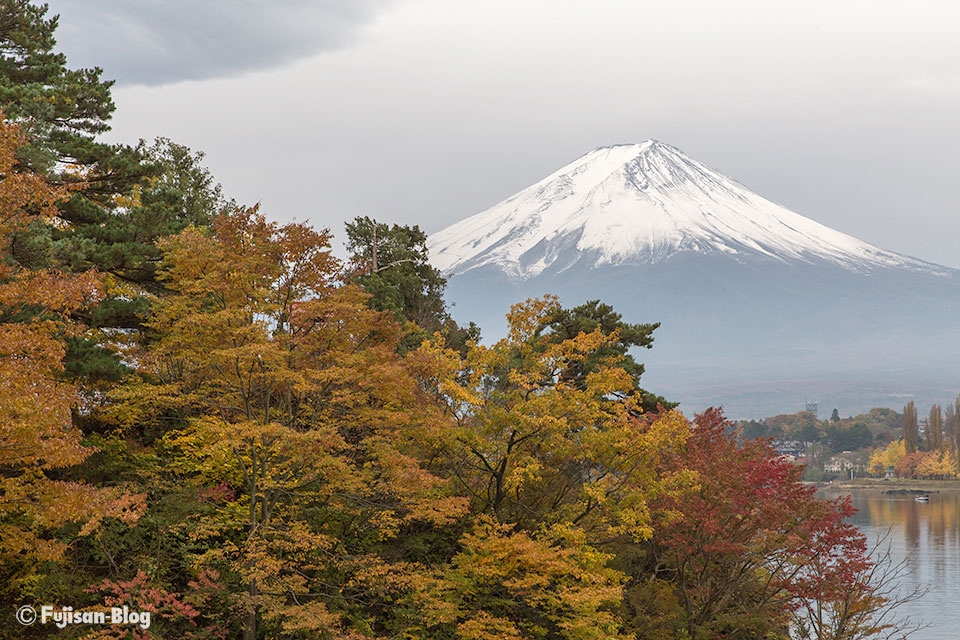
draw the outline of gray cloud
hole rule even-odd
[[[59,48],[68,55],[69,64],[74,67],[101,66],[106,78],[116,79],[119,84],[141,84],[152,85],[236,75],[248,71],[272,67],[290,60],[340,48],[350,44],[364,25],[392,0],[190,0],[100,0],[94,3],[87,0],[51,0],[50,13],[61,15],[57,36]]]
[[[363,31],[362,44],[261,73],[165,86],[127,86],[113,92],[118,105],[111,140],[129,142],[162,134],[202,151],[226,193],[244,203],[262,201],[265,213],[277,219],[306,219],[342,234],[344,220],[363,213],[391,222],[416,223],[430,233],[490,206],[538,180],[593,147],[653,137],[673,145],[799,213],[882,247],[960,269],[960,210],[956,196],[960,162],[960,90],[960,4],[953,0],[809,0],[801,4],[751,0],[591,0],[402,0]],[[124,58],[120,44],[108,44],[111,60]],[[379,5],[366,4],[368,20]]]

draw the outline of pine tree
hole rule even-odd
[[[14,171],[39,174],[52,184],[70,187],[69,197],[58,202],[55,225],[37,219],[11,236],[10,256],[18,264],[29,269],[54,268],[78,274],[93,269],[107,275],[105,296],[97,306],[76,312],[80,321],[99,329],[139,329],[146,315],[149,295],[162,290],[155,277],[160,255],[155,240],[180,231],[190,224],[205,224],[222,206],[222,199],[210,176],[198,165],[201,156],[163,139],[151,147],[105,144],[97,138],[109,130],[109,121],[115,108],[111,95],[112,81],[102,80],[102,69],[69,69],[65,55],[55,51],[58,17],[47,17],[48,5],[35,5],[26,0],[0,0],[0,108],[11,122],[17,124],[26,142],[18,149]],[[117,380],[126,370],[109,345],[88,337],[70,339],[65,364],[67,376],[92,384]]]
[[[359,273],[356,279],[372,295],[370,305],[378,310],[395,312],[407,320],[429,329],[438,328],[443,322],[445,311],[442,295],[447,280],[427,261],[426,234],[416,226],[387,225],[365,216],[355,218],[353,222],[346,223],[347,247]]]
[[[596,300],[591,300],[572,309],[560,308],[553,310],[536,334],[537,339],[542,340],[545,345],[575,338],[580,334],[599,331],[606,336],[615,336],[615,338],[584,360],[572,360],[570,366],[561,374],[567,379],[582,385],[588,375],[613,356],[621,362],[621,366],[631,377],[634,387],[632,393],[641,398],[644,411],[655,412],[660,406],[668,410],[678,405],[641,388],[639,382],[644,370],[644,365],[637,362],[629,352],[636,347],[651,349],[653,344],[653,332],[659,327],[659,323],[635,324],[624,322],[621,315],[609,305]]]
[[[447,345],[465,352],[467,341],[479,339],[479,329],[474,323],[462,328],[451,318],[443,298],[447,279],[428,262],[427,236],[418,226],[388,225],[365,216],[346,223],[347,245],[355,273],[353,280],[370,294],[369,305],[373,309],[392,312],[402,321],[410,323],[408,334],[401,345],[402,350],[414,348],[436,331],[444,336]]]
[[[56,182],[85,182],[80,197],[76,196],[61,210],[66,219],[79,220],[92,215],[88,203],[109,208],[115,195],[127,192],[150,173],[150,168],[141,161],[139,150],[129,146],[104,144],[95,138],[109,130],[108,122],[115,108],[111,95],[112,81],[102,80],[102,69],[69,69],[64,54],[55,51],[58,17],[47,17],[48,5],[33,5],[27,0],[0,0],[0,107],[11,121],[19,125],[28,143],[18,151],[18,160],[21,165]]]
[[[75,70],[67,69],[65,55],[53,51],[58,17],[47,18],[48,5],[35,5],[26,0],[1,0],[0,8],[0,105],[10,119],[21,126],[30,143],[18,152],[18,159],[40,173],[51,172],[58,161],[86,165],[94,163],[106,149],[92,140],[95,136],[108,130],[107,121],[115,108],[110,95],[111,82],[101,80],[100,68]]]

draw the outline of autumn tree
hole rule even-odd
[[[419,638],[468,638],[478,640],[534,638],[555,638],[567,640],[625,640],[631,636],[621,633],[616,613],[622,594],[620,573],[609,566],[610,555],[597,552],[578,539],[583,534],[575,529],[556,527],[538,537],[483,517],[475,530],[460,540],[461,549],[450,563],[438,569],[420,589],[411,603],[411,636]]]
[[[150,626],[146,629],[135,627],[131,629],[120,625],[94,628],[80,636],[82,640],[150,640],[158,637],[188,640],[223,640],[229,631],[226,626],[204,616],[202,612],[226,606],[217,573],[203,570],[196,580],[192,580],[187,584],[186,593],[176,593],[157,586],[145,571],[140,570],[130,579],[106,579],[86,590],[98,597],[97,605],[90,608],[110,611],[109,608],[126,606],[133,611],[150,612]]]
[[[957,461],[953,452],[939,449],[923,453],[913,472],[917,477],[943,480],[956,478]]]
[[[84,327],[73,320],[74,313],[95,303],[101,294],[101,281],[96,273],[71,274],[52,269],[32,269],[18,262],[10,249],[17,232],[30,224],[47,222],[55,216],[57,203],[68,195],[65,189],[55,188],[35,173],[17,170],[15,154],[24,142],[17,128],[0,119],[0,341],[0,542],[0,562],[8,597],[15,593],[22,580],[37,570],[37,561],[62,559],[73,536],[62,534],[67,524],[76,526],[75,535],[86,536],[97,530],[104,518],[115,517],[132,524],[141,510],[138,500],[117,490],[103,490],[64,478],[65,471],[83,462],[95,450],[82,444],[80,432],[72,425],[71,410],[79,403],[75,387],[63,380],[66,339],[81,335]]]
[[[776,456],[765,441],[750,441],[739,446],[729,424],[716,409],[698,416],[685,447],[677,450],[676,465],[697,472],[697,487],[679,497],[665,497],[653,505],[658,516],[655,536],[644,546],[617,554],[625,560],[630,559],[624,615],[629,629],[641,635],[653,620],[673,630],[674,636],[696,639],[785,637],[793,609],[807,597],[819,601],[841,592],[866,562],[864,539],[845,519],[854,512],[848,500],[825,501],[815,498],[814,489],[799,482],[804,469]],[[830,565],[820,568],[819,560]]]
[[[624,367],[624,355],[617,349],[619,330],[606,333],[599,327],[561,339],[542,340],[541,333],[545,323],[559,309],[556,297],[548,296],[514,305],[508,315],[509,336],[489,347],[473,343],[465,357],[446,347],[441,340],[425,343],[418,356],[431,359],[435,377],[430,381],[437,400],[458,426],[444,443],[447,465],[477,512],[487,514],[498,522],[515,522],[528,529],[559,522],[570,522],[577,526],[644,537],[651,533],[646,497],[667,488],[676,478],[656,478],[657,459],[684,439],[687,425],[678,413],[666,413],[658,420],[645,416],[632,374]]]
[[[468,499],[477,524],[457,541],[458,553],[436,569],[431,582],[417,593],[416,606],[425,612],[420,632],[426,637],[517,638],[523,637],[598,638],[620,637],[615,615],[621,595],[621,573],[606,566],[611,557],[596,547],[612,539],[645,540],[654,534],[649,504],[652,497],[679,493],[694,480],[684,469],[659,473],[661,459],[684,442],[689,425],[677,411],[647,416],[620,343],[619,327],[598,327],[562,334],[543,331],[559,309],[556,298],[549,296],[514,305],[508,316],[509,336],[489,347],[472,343],[465,355],[447,347],[439,335],[415,352],[421,382],[455,425],[445,433],[434,464]]]
[[[926,433],[927,447],[928,451],[942,451],[944,447],[943,428],[943,415],[941,405],[933,405],[930,410],[927,425]]]
[[[827,583],[834,582],[834,587],[814,598],[801,594],[798,605],[791,610],[791,637],[800,640],[902,640],[926,626],[922,621],[904,614],[903,609],[923,596],[927,590],[920,586],[911,588],[904,584],[909,573],[909,559],[897,561],[893,558],[888,533],[880,535],[857,561],[846,563],[842,577],[835,574],[835,558],[824,556],[814,557],[807,570],[812,578]],[[837,576],[847,581],[841,585],[835,583]]]
[[[891,467],[896,468],[899,463],[906,455],[904,442],[902,439],[890,442],[885,448],[877,448],[871,455],[869,466],[870,473],[877,475],[884,475],[887,469]]]
[[[115,419],[129,425],[160,411],[170,412],[183,425],[169,431],[163,441],[170,457],[167,469],[179,483],[220,492],[214,516],[205,511],[188,518],[189,535],[207,548],[194,561],[222,573],[222,579],[237,585],[237,602],[243,609],[243,638],[254,639],[262,626],[272,635],[312,636],[322,629],[346,629],[361,622],[350,617],[351,604],[364,601],[365,583],[396,571],[374,551],[410,523],[442,524],[458,516],[465,501],[447,493],[444,481],[422,468],[417,455],[442,423],[397,355],[398,327],[391,316],[366,307],[367,295],[356,285],[338,285],[339,265],[329,252],[329,235],[298,224],[279,226],[268,222],[254,209],[239,209],[216,218],[209,233],[193,228],[160,243],[167,265],[162,280],[171,293],[155,301],[150,327],[159,338],[142,356],[144,382],[133,382],[122,391],[123,404]]]
[[[902,478],[917,478],[917,470],[926,455],[925,452],[916,451],[912,453],[908,453],[901,458],[896,464],[895,469],[896,476]]]
[[[903,437],[906,453],[911,454],[918,451],[919,437],[919,426],[916,407],[913,401],[909,401],[904,408],[902,420],[902,425]]]

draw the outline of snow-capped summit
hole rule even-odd
[[[724,254],[737,261],[771,260],[783,263],[827,263],[857,272],[869,272],[877,268],[904,268],[911,271],[943,272],[938,266],[875,247],[795,213],[750,191],[746,187],[689,157],[677,148],[650,139],[641,143],[601,147],[584,155],[537,183],[481,213],[447,227],[428,238],[432,263],[447,275],[463,274],[482,266],[494,266],[515,281],[566,270],[575,265],[581,268],[654,264],[681,253]]]
[[[647,366],[645,386],[693,410],[724,404],[733,416],[752,417],[793,411],[798,398],[817,397],[836,406],[890,406],[891,398],[951,398],[960,375],[960,272],[881,249],[785,209],[668,145],[651,140],[644,143],[597,148],[499,204],[430,236],[428,243],[432,263],[450,276],[446,297],[458,322],[476,321],[489,341],[506,335],[505,313],[515,302],[546,293],[556,294],[567,309],[595,299],[610,305],[628,322],[660,322],[653,350],[637,354]]]

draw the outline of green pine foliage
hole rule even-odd
[[[0,109],[7,120],[17,124],[26,142],[18,150],[19,170],[44,175],[51,183],[72,186],[72,196],[58,204],[60,221],[54,225],[35,221],[11,237],[10,257],[26,269],[50,268],[77,273],[92,269],[109,275],[108,294],[101,304],[82,313],[80,318],[93,328],[140,332],[152,296],[163,292],[155,276],[161,259],[154,242],[192,225],[203,226],[225,206],[219,187],[201,163],[203,156],[167,139],[135,146],[102,143],[97,137],[109,130],[109,121],[115,108],[111,95],[112,81],[102,79],[102,69],[69,69],[65,55],[55,51],[58,17],[48,15],[48,7],[23,0],[0,0]],[[103,334],[70,340],[65,374],[86,384],[117,379],[126,369],[117,356],[102,343]]]
[[[479,327],[471,322],[467,327],[461,327],[451,318],[443,297],[447,282],[441,273],[429,263],[426,244],[427,236],[418,226],[391,225],[363,216],[346,223],[346,246],[350,253],[353,270],[352,280],[361,285],[370,296],[368,304],[373,309],[394,313],[401,322],[407,323],[408,331],[400,346],[404,351],[414,348],[437,331],[443,335],[448,346],[465,351],[467,343],[480,337]]]
[[[562,308],[551,315],[549,322],[544,325],[538,333],[550,342],[572,339],[581,333],[590,333],[598,329],[607,337],[617,332],[617,339],[598,350],[587,359],[571,365],[563,374],[565,378],[583,385],[586,376],[612,357],[617,359],[633,380],[635,393],[642,399],[645,412],[657,411],[659,407],[670,410],[678,405],[640,388],[640,378],[644,372],[644,365],[636,361],[631,351],[641,348],[652,349],[654,339],[653,332],[659,327],[659,323],[645,324],[633,324],[622,321],[622,316],[609,305],[597,300],[591,300],[571,309]]]
[[[66,56],[55,50],[58,17],[47,17],[48,5],[35,5],[25,0],[0,0],[0,108],[7,119],[18,124],[27,141],[17,154],[23,167],[46,176],[56,183],[85,183],[79,194],[61,209],[64,221],[80,224],[93,222],[98,218],[96,208],[112,209],[117,194],[127,194],[153,173],[153,168],[145,162],[139,147],[103,143],[96,138],[109,130],[109,121],[115,108],[111,95],[112,81],[102,79],[102,69],[72,69],[67,66]]]

